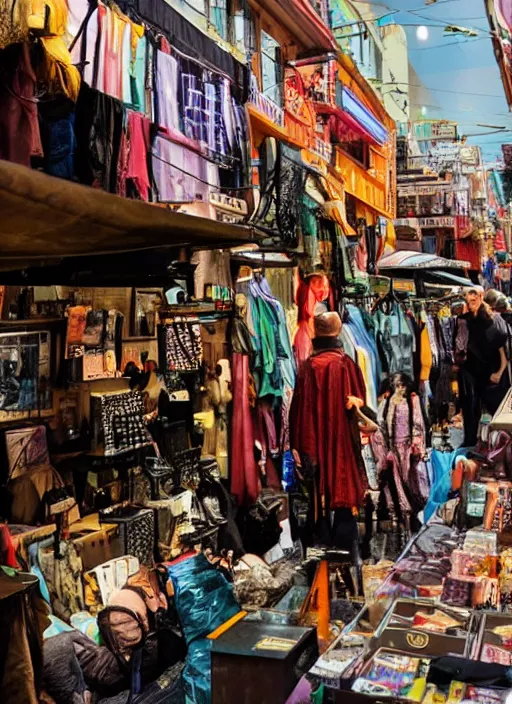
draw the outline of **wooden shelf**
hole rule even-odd
[[[0,326],[7,326],[12,327],[17,326],[21,327],[34,326],[41,326],[45,324],[53,324],[63,322],[65,322],[66,318],[32,318],[34,319],[12,320],[0,320]]]

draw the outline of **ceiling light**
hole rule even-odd
[[[429,31],[427,26],[421,25],[422,26],[418,26],[416,32],[416,36],[419,41],[427,41],[429,37]]]

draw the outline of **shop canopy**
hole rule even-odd
[[[380,259],[378,263],[378,268],[380,273],[385,273],[390,270],[407,270],[420,271],[422,270],[457,269],[461,270],[470,268],[470,263],[465,261],[446,259],[436,255],[406,251],[397,251]]]
[[[215,220],[174,212],[170,209],[123,198],[65,180],[54,178],[31,169],[0,160],[0,271],[19,271],[27,268],[54,265],[63,260],[93,258],[105,259],[109,255],[110,266],[116,266],[120,254],[161,250],[177,250],[182,247],[209,248],[229,247],[257,240],[256,231],[252,227],[219,222]]]
[[[430,282],[454,286],[465,287],[465,288],[472,287],[475,285],[471,280],[461,276],[458,276],[450,272],[444,271],[439,271],[425,270],[426,279]]]

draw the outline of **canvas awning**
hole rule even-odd
[[[465,288],[472,288],[475,284],[470,279],[445,271],[438,271],[426,270],[426,278],[427,282],[433,281],[435,283],[455,286],[459,286]]]
[[[198,248],[223,248],[258,240],[256,230],[248,226],[224,223],[210,219],[188,215],[138,201],[126,199],[68,181],[55,178],[28,168],[0,160],[0,271],[14,271],[36,266],[53,265],[62,259],[109,255],[165,248],[193,247]]]
[[[409,269],[414,271],[426,269],[470,269],[470,263],[465,261],[447,259],[436,255],[421,253],[410,251],[397,251],[380,259],[378,263],[379,272],[386,273],[390,270],[405,270]]]

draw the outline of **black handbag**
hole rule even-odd
[[[124,554],[139,558],[140,563],[146,565],[152,565],[154,561],[155,522],[153,509],[137,508],[126,502],[99,511],[99,523],[119,524],[119,534]]]

